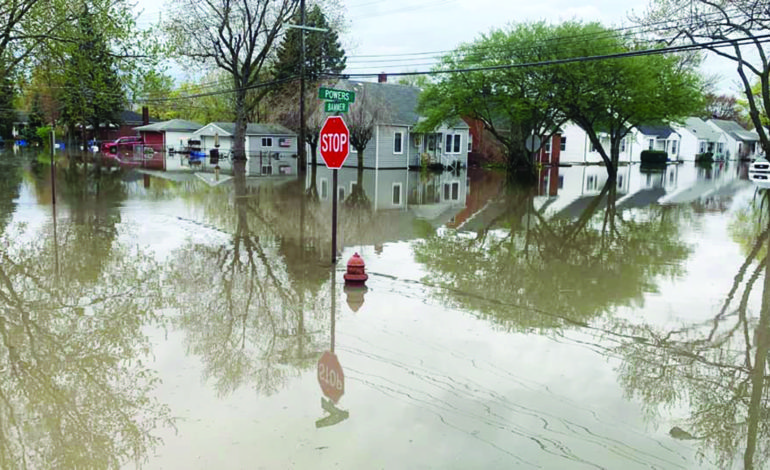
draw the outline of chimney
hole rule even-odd
[[[142,124],[147,126],[150,122],[149,121],[149,109],[147,106],[143,106],[142,109]]]
[[[387,83],[387,75],[385,72],[381,72],[378,76],[378,83]]]

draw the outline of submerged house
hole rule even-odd
[[[718,131],[701,119],[696,117],[688,117],[681,125],[677,125],[676,128],[681,137],[680,153],[680,157],[685,160],[694,160],[697,155],[711,153],[714,158],[721,159],[725,157],[727,139],[724,133]]]
[[[152,146],[156,150],[165,150],[169,151],[180,150],[186,147],[194,132],[203,127],[202,125],[194,122],[180,119],[173,119],[134,128],[134,131],[139,133],[146,145]]]
[[[356,92],[356,101],[350,105],[350,113],[344,116],[346,122],[355,118],[355,106],[365,106],[377,111],[373,134],[364,152],[363,163],[364,168],[387,169],[403,169],[411,167],[418,167],[424,164],[439,164],[445,166],[463,167],[467,166],[470,143],[469,125],[460,118],[443,124],[432,132],[425,134],[413,130],[423,119],[416,111],[421,90],[417,87],[387,83],[387,76],[381,75],[378,83],[342,80],[334,86]],[[353,167],[358,165],[358,155],[351,144],[351,153],[343,166]]]
[[[636,162],[641,161],[641,152],[646,150],[663,151],[667,153],[669,160],[677,160],[679,156],[681,137],[670,125],[639,125],[634,134],[638,147],[638,151],[633,154],[632,162]]]
[[[726,141],[725,157],[729,159],[749,158],[754,158],[760,155],[761,151],[758,134],[754,131],[747,130],[735,121],[715,119],[709,119],[708,124],[714,129],[724,134]]]
[[[297,170],[297,135],[287,128],[278,124],[266,124],[248,123],[246,131],[246,140],[245,145],[247,160],[247,175],[295,174]],[[224,158],[230,157],[235,131],[235,124],[231,122],[212,122],[192,133],[193,138],[200,141],[200,149],[207,155],[211,149],[218,148]]]

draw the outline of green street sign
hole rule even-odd
[[[325,102],[325,113],[347,113],[349,110],[349,104],[346,102]]]
[[[335,89],[320,87],[318,97],[323,100],[328,101],[350,103],[355,103],[355,93],[351,91],[345,90]]]

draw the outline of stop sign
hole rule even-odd
[[[349,154],[350,140],[349,131],[342,117],[338,116],[328,116],[319,133],[319,151],[326,165],[330,169],[340,169]]]
[[[344,375],[340,364],[335,354],[326,350],[318,361],[317,370],[318,381],[324,395],[336,404],[344,393]]]

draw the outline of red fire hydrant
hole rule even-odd
[[[350,285],[359,286],[364,284],[368,278],[368,276],[365,272],[365,265],[364,260],[360,257],[358,253],[355,253],[349,260],[347,264],[347,271],[344,277],[346,285]]]

